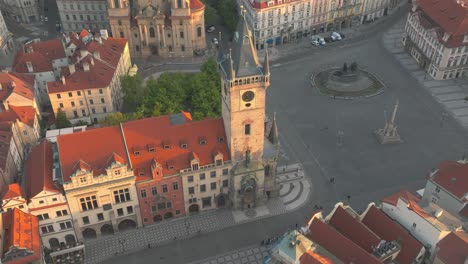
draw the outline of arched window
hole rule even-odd
[[[155,31],[153,27],[150,27],[149,29],[149,33],[151,38],[155,38]]]
[[[119,0],[114,0],[114,8],[120,8],[120,5]]]
[[[182,0],[177,0],[177,8],[182,8],[183,7],[182,4]]]

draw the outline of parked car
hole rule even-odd
[[[318,40],[319,44],[322,45],[326,45],[326,42],[324,38],[323,37],[319,37]]]
[[[340,34],[336,32],[332,32],[331,35],[331,37],[338,41],[342,40],[341,36]]]
[[[329,43],[333,42],[334,40],[330,37],[325,37],[324,40],[324,42]]]
[[[342,40],[343,39],[345,38],[345,34],[340,32],[337,33],[341,36]]]
[[[312,39],[311,44],[315,46],[320,46],[320,44],[318,40],[313,40]]]
[[[213,44],[218,45],[219,43],[218,39],[217,38],[213,38],[212,41]]]
[[[210,33],[214,31],[215,31],[215,26],[213,25],[209,25],[211,26],[206,27],[206,32]]]

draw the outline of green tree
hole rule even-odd
[[[237,26],[239,18],[239,12],[237,6],[237,4],[235,0],[221,0],[217,1],[217,9],[219,14],[222,19],[223,24],[232,32],[234,32]]]
[[[61,108],[58,108],[55,121],[56,127],[58,129],[70,127],[73,125],[71,123],[66,116],[65,112],[63,112]]]
[[[135,108],[139,106],[143,100],[146,92],[146,88],[144,80],[140,74],[137,74],[133,76],[126,75],[121,77],[121,84],[123,95],[124,93],[123,99],[125,103],[128,107]]]
[[[220,20],[220,18],[217,12],[217,10],[210,5],[206,4],[205,7],[205,11],[204,15],[205,21],[205,25],[209,25],[218,24]]]
[[[107,115],[104,119],[100,121],[100,125],[103,126],[114,126],[129,121],[140,119],[144,116],[143,115],[142,113],[138,111],[135,112],[125,113],[118,112],[110,114]]]
[[[194,120],[200,120],[206,117],[219,117],[221,113],[221,101],[219,87],[213,79],[207,74],[207,73],[203,72],[196,75],[192,80],[192,109],[193,109],[192,113]]]

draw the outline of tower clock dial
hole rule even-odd
[[[244,92],[242,95],[242,99],[244,102],[248,102],[252,101],[255,97],[255,93],[251,91],[246,91],[248,92]]]

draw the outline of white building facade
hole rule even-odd
[[[447,14],[456,14],[461,12],[465,13],[465,7],[455,1],[449,0],[441,2],[444,7],[437,7],[429,0],[421,0],[414,3],[413,10],[409,13],[403,38],[403,43],[406,49],[410,54],[426,72],[436,80],[441,80],[457,78],[466,76],[468,67],[468,25],[466,17],[454,20]]]
[[[391,1],[389,0],[364,0],[361,19],[361,23],[366,23],[367,21],[371,21],[379,18],[385,16],[387,16],[389,12]]]
[[[85,29],[96,31],[103,29],[111,30],[107,18],[107,4],[106,0],[87,0],[83,1],[63,0],[58,0],[57,3],[59,13],[62,24],[62,30],[67,33],[73,31],[78,32]]]
[[[39,1],[29,0],[24,1],[22,0],[0,0],[0,9],[3,15],[12,19],[19,23],[32,23],[40,21],[39,8]]]
[[[11,33],[9,32],[4,20],[2,13],[0,11],[0,56],[3,55],[9,55],[9,54],[13,48],[13,40],[11,36]]]

